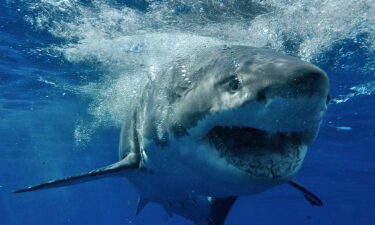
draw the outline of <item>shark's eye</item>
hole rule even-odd
[[[239,90],[243,87],[242,86],[241,81],[237,78],[239,77],[234,76],[232,77],[230,78],[232,78],[228,85],[229,91],[233,91],[231,92]]]

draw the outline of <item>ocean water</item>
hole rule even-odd
[[[111,178],[69,187],[15,195],[12,190],[51,179],[79,173],[103,166],[116,161],[120,126],[125,115],[130,109],[130,102],[138,95],[144,84],[170,62],[196,48],[223,43],[265,47],[300,57],[323,68],[330,76],[332,100],[317,139],[310,149],[297,179],[321,198],[325,204],[321,207],[314,207],[307,203],[299,192],[286,185],[280,186],[258,195],[241,197],[234,206],[225,225],[245,224],[258,225],[286,224],[291,225],[371,225],[375,224],[375,95],[375,5],[373,0],[252,0],[186,0],[182,1],[132,0],[1,0],[0,5],[0,220],[0,225],[131,224],[145,225],[164,224],[188,225],[192,223],[176,215],[167,221],[165,213],[159,205],[149,204],[139,216],[134,216],[138,196],[125,179]]]

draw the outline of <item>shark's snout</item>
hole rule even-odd
[[[258,91],[257,98],[259,102],[267,103],[275,98],[298,98],[300,97],[307,98],[315,96],[319,96],[323,98],[327,104],[329,84],[328,77],[324,72],[317,68],[309,65],[310,66],[302,66],[298,68],[293,71],[288,72],[289,77],[288,77],[282,82],[275,82],[270,84],[266,86],[262,89]]]
[[[243,93],[252,96],[243,102],[242,106],[249,115],[247,121],[253,126],[257,128],[272,131],[299,131],[318,126],[323,115],[327,109],[329,98],[328,92],[329,88],[329,81],[327,75],[322,70],[315,66],[302,61],[292,60],[270,66],[270,65],[261,67],[257,70],[241,74],[244,85]],[[254,74],[256,74],[257,79],[254,83]]]

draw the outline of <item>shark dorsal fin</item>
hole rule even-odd
[[[323,202],[314,194],[310,191],[305,188],[305,187],[293,180],[291,180],[287,183],[290,185],[301,191],[306,199],[310,202],[310,204],[318,206],[322,206],[323,204]]]
[[[28,187],[20,190],[12,191],[15,193],[19,193],[44,189],[61,187],[75,184],[82,183],[114,175],[119,172],[130,169],[137,169],[139,166],[139,158],[135,154],[129,153],[125,158],[120,161],[110,165],[85,173],[73,176],[66,177],[61,179],[53,180],[33,186]]]

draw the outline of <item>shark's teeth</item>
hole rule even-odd
[[[301,152],[300,145],[302,145],[297,132],[270,132],[248,127],[242,127],[234,126],[232,127],[215,127],[211,129],[207,136],[210,143],[219,153],[220,158],[225,158],[228,163],[254,176],[273,179],[277,179],[293,173],[298,169],[304,156]]]

